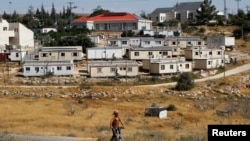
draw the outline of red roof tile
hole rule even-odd
[[[93,22],[98,21],[96,22],[101,21],[124,21],[122,20],[128,21],[132,21],[137,20],[137,17],[132,14],[123,12],[119,12],[121,13],[107,13],[103,14],[88,18],[88,21],[95,21]]]
[[[83,16],[80,17],[75,19],[74,22],[82,22],[87,21],[87,18]]]

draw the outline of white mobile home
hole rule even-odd
[[[146,37],[123,37],[121,38],[112,38],[107,40],[107,44],[110,46],[123,47],[155,47],[164,46],[164,39],[162,38]]]
[[[180,48],[170,47],[162,46],[164,47],[158,47],[142,48],[133,48],[129,50],[129,59],[132,60],[139,60],[150,59],[150,58],[154,59],[157,58],[155,59],[167,58],[171,58],[174,56],[172,55],[178,56],[179,53],[180,55]]]
[[[122,59],[123,57],[123,49],[120,47],[95,47],[91,48],[86,48],[86,55],[87,59]]]
[[[56,46],[54,47],[43,47],[39,49],[39,60],[44,61],[61,61],[66,60],[81,61],[83,59],[83,55],[82,46]]]
[[[64,61],[39,61],[35,60],[37,61],[25,61],[24,65],[23,66],[23,75],[26,76],[45,76],[49,75],[64,76],[72,76],[74,73],[74,65],[73,61],[68,61],[70,60]]]
[[[173,37],[174,35],[174,31],[176,31],[181,32],[177,30],[144,30],[143,33],[143,35],[158,36]]]
[[[220,46],[231,47],[235,45],[235,37],[208,37],[207,41],[208,47],[216,47],[214,46],[218,47]]]
[[[178,47],[185,48],[189,46],[204,46],[205,44],[204,40],[203,40],[199,37],[194,36],[190,36],[184,37],[185,36],[181,36],[179,37],[166,37],[165,40],[165,45],[169,46]]]
[[[163,59],[162,60],[158,59],[150,60],[149,68],[148,68],[151,74],[171,74],[187,72],[191,72],[192,70],[192,62],[190,61],[185,61],[185,58],[181,57],[183,58],[179,58]]]
[[[137,76],[139,72],[138,65],[135,61],[127,60],[121,60],[117,61],[88,61],[87,68],[88,74],[89,72],[90,77],[133,77]]]
[[[196,69],[212,69],[217,68],[221,66],[224,66],[225,60],[225,48],[224,46],[213,48],[208,48],[204,46],[202,47],[190,47],[186,48],[185,52],[185,56],[187,60],[191,60],[195,63],[194,64],[193,68]]]

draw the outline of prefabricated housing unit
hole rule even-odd
[[[184,57],[177,57],[179,58],[175,58],[157,59],[144,60],[142,61],[143,65],[143,69],[148,70],[152,74],[172,74],[176,73],[191,72],[192,70],[192,62],[190,61],[186,61]]]
[[[172,56],[179,56],[180,52],[181,52],[180,49],[181,48],[173,47],[162,46],[162,47],[139,48],[133,48],[129,50],[129,59],[132,60],[136,60],[153,59],[170,58],[172,58]]]
[[[122,59],[123,57],[123,49],[120,47],[94,47],[90,48],[86,48],[86,59],[90,60],[91,59],[100,59],[98,60],[103,59]]]
[[[114,60],[110,60],[106,61],[88,61],[87,64],[87,70],[88,72],[90,77],[134,77],[138,75],[139,71],[139,69],[138,65],[135,61],[127,60],[118,60],[112,61]]]
[[[39,49],[39,60],[44,61],[61,61],[66,60],[81,61],[83,59],[83,55],[82,46],[56,46],[54,47],[43,47]]]
[[[194,36],[190,36],[184,37],[186,36],[181,36],[179,37],[166,37],[165,40],[165,44],[166,46],[177,47],[185,48],[189,46],[203,46],[205,45],[205,41],[203,40],[199,37]]]
[[[125,47],[153,47],[164,46],[164,38],[145,37],[124,37],[120,38],[112,38],[107,40],[107,44],[110,46]]]
[[[26,76],[45,76],[49,75],[64,76],[72,76],[74,73],[74,64],[72,60],[58,61],[48,61],[32,60],[28,60],[30,61],[25,61],[25,63],[23,65],[23,75]]]
[[[211,47],[215,47],[214,46],[218,47],[220,46],[231,47],[235,45],[235,37],[208,37],[207,41],[207,45]]]

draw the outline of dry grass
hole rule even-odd
[[[114,109],[118,109],[121,113],[121,117],[125,124],[126,128],[123,132],[123,135],[127,137],[133,137],[140,134],[150,137],[152,136],[161,138],[166,135],[170,138],[178,138],[181,136],[206,136],[207,124],[246,124],[250,122],[250,119],[244,118],[236,114],[229,118],[224,117],[220,117],[215,114],[215,109],[224,107],[229,99],[220,99],[214,100],[214,109],[200,110],[194,107],[195,100],[194,100],[177,96],[168,95],[160,92],[170,88],[165,87],[153,88],[144,88],[120,86],[115,88],[106,86],[92,86],[92,91],[95,92],[105,91],[111,94],[109,97],[98,99],[100,100],[84,99],[80,104],[78,101],[71,98],[35,98],[11,96],[1,96],[0,103],[0,110],[1,114],[0,123],[0,131],[2,132],[6,131],[12,133],[40,135],[67,136],[92,137],[106,137],[111,135],[109,128],[109,121],[112,115],[111,114]],[[155,117],[144,117],[144,109],[152,105],[153,102],[160,106],[168,106],[169,104],[173,104],[177,107],[177,111],[168,111],[168,119],[162,120]],[[69,89],[65,88],[66,89],[53,89],[54,92],[74,93],[79,91],[78,87]],[[71,105],[74,108],[75,112],[71,117],[68,112],[64,107],[65,104]],[[22,90],[16,88],[9,91],[15,91],[32,92],[36,91],[39,93],[38,89],[23,88]],[[242,76],[236,75],[233,77],[226,78],[228,83],[233,82],[238,78]],[[198,86],[192,91],[196,91],[201,89],[205,82],[196,85]],[[136,92],[133,94],[122,94],[127,89]],[[244,89],[244,93],[250,93],[249,89]],[[215,96],[220,97],[220,94],[212,94]],[[218,81],[216,81],[216,88],[218,89]],[[249,75],[249,72],[243,75]],[[116,94],[115,99],[113,94]]]

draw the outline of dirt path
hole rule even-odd
[[[51,136],[39,136],[23,135],[14,134],[10,135],[16,140],[25,141],[97,141],[97,139],[95,138],[89,138],[73,137],[67,137]]]

